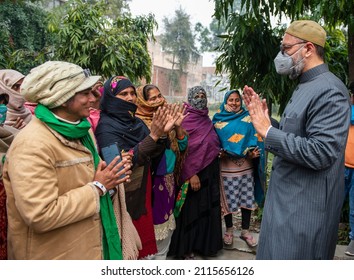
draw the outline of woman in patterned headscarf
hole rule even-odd
[[[259,203],[263,197],[263,191],[261,187],[259,173],[253,170],[259,168],[264,171],[264,153],[263,142],[256,132],[250,120],[249,112],[242,107],[242,100],[238,90],[230,90],[225,94],[224,101],[221,105],[219,112],[215,114],[212,120],[220,140],[223,151],[221,154],[221,173],[223,186],[221,194],[222,209],[226,226],[226,230],[224,234],[224,243],[230,246],[233,242],[233,229],[232,213],[237,212],[241,207],[242,223],[241,237],[250,247],[254,247],[258,244],[249,231],[251,215],[251,211],[256,209],[256,205],[255,196]]]
[[[9,96],[9,101],[8,106],[7,117],[4,125],[13,126],[16,128],[21,129],[27,124],[28,124],[32,117],[32,114],[30,110],[24,106],[26,100],[20,94],[20,87],[25,76],[19,72],[15,70],[9,69],[0,70],[0,93],[7,93]]]
[[[167,135],[168,140],[168,144],[163,155],[159,157],[155,164],[153,180],[153,208],[152,206],[153,213],[154,229],[158,252],[153,259],[166,259],[173,231],[176,227],[173,213],[175,198],[176,181],[179,176],[188,141],[186,133],[181,124],[185,116],[183,113],[183,107],[174,104],[168,105],[157,86],[149,84],[144,86],[140,86],[137,90],[137,103],[138,107],[136,115],[145,122],[150,129],[153,115],[160,106],[170,106],[172,110],[179,111],[179,116],[174,127]]]
[[[188,152],[183,165],[179,181],[182,185],[178,194],[174,213],[176,217],[176,229],[173,234],[169,252],[170,256],[183,257],[186,259],[194,259],[194,252],[206,256],[215,255],[222,247],[222,236],[219,181],[220,179],[218,155],[220,150],[220,144],[212,123],[208,115],[207,100],[207,96],[205,91],[201,86],[197,86],[190,89],[188,93],[188,103],[184,103],[187,115],[183,121],[182,125],[189,135],[188,142]]]

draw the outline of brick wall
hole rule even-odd
[[[187,84],[187,76],[184,72],[181,76],[179,81],[181,90],[179,91],[173,91],[172,88],[170,90],[170,82],[169,75],[172,70],[154,65],[153,70],[152,83],[158,86],[162,94],[166,97],[168,101],[173,102],[182,101],[186,100]]]

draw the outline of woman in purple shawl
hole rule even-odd
[[[169,252],[170,256],[187,259],[194,259],[194,253],[206,256],[215,255],[223,247],[222,240],[221,214],[220,201],[219,181],[220,177],[218,156],[220,149],[220,145],[218,137],[214,130],[213,125],[208,115],[206,91],[201,86],[197,86],[190,89],[188,93],[188,104],[185,103],[187,116],[183,120],[182,125],[189,135],[188,142],[188,153],[184,161],[179,182],[182,186],[177,198],[176,205],[174,213],[176,217],[176,229],[173,234]]]

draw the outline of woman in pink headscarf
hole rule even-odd
[[[0,93],[6,93],[9,95],[9,99],[7,115],[5,125],[12,126],[19,129],[23,128],[27,124],[28,124],[32,117],[31,111],[24,106],[25,100],[20,94],[20,87],[25,76],[19,72],[15,70],[9,69],[0,70]]]
[[[100,118],[100,102],[103,91],[104,90],[102,81],[98,81],[94,86],[92,90],[92,94],[95,96],[96,100],[92,105],[92,106],[90,109],[90,116],[87,118],[90,124],[93,131],[94,132],[95,132],[98,122]]]

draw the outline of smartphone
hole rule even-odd
[[[120,159],[118,160],[116,164],[117,164],[122,161],[122,159],[121,152],[117,143],[114,143],[107,146],[101,148],[101,152],[103,160],[107,163],[107,165],[111,163],[116,156],[120,156]],[[125,177],[125,174],[124,174],[120,176],[120,180],[121,179]],[[119,170],[119,171],[123,169],[124,167],[123,165]]]

